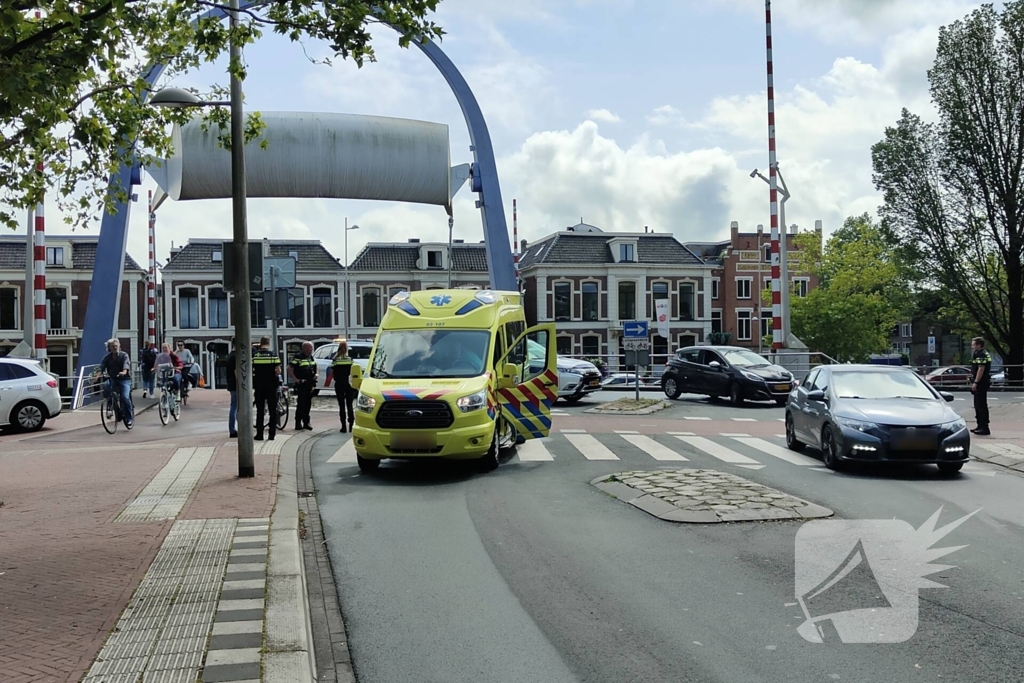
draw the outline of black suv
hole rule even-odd
[[[668,398],[674,399],[683,393],[703,394],[715,399],[727,395],[734,405],[740,405],[746,400],[773,400],[779,405],[784,405],[793,386],[793,375],[783,367],[771,364],[761,356],[748,349],[726,346],[698,346],[681,349],[669,361],[661,380],[662,388]]]

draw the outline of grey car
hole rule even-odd
[[[945,474],[957,473],[969,459],[970,437],[965,421],[947,404],[953,400],[952,394],[939,392],[909,369],[875,365],[839,365],[817,367],[791,392],[786,404],[785,426],[787,447],[800,452],[808,445],[820,449],[824,464],[835,471],[848,461],[873,462],[934,463]]]

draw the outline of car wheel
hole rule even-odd
[[[822,437],[822,453],[824,465],[829,469],[836,471],[841,470],[841,462],[838,456],[838,447],[836,443],[833,430],[831,426],[824,426]]]
[[[938,463],[937,465],[941,474],[946,475],[954,475],[960,472],[964,463]]]
[[[744,403],[744,399],[742,391],[742,388],[738,382],[733,382],[730,387],[730,401],[735,406],[739,406]]]
[[[500,446],[501,436],[500,425],[496,424],[490,446],[485,454],[477,461],[478,470],[482,472],[489,472],[494,470],[500,465]]]
[[[786,444],[789,449],[796,452],[801,452],[806,448],[806,444],[802,443],[796,438],[794,421],[791,414],[787,412],[785,419],[785,430]]]
[[[40,430],[44,424],[46,419],[45,407],[34,401],[26,401],[15,407],[13,418],[11,421],[15,424],[23,431],[31,432]]]
[[[786,405],[787,401],[787,399],[783,398],[779,399],[776,399],[775,402],[777,406],[781,407]]]
[[[665,394],[668,398],[673,400],[678,398],[681,394],[682,390],[675,378],[671,376],[667,376],[662,379],[662,388]]]
[[[581,395],[572,395],[574,396],[566,397],[561,399],[566,403],[572,405],[576,404],[584,397]]]
[[[380,465],[380,459],[371,459],[365,458],[357,453],[357,462],[359,469],[363,472],[368,473],[376,471]]]

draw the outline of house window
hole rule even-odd
[[[663,366],[668,361],[669,353],[669,340],[659,335],[654,335],[652,339],[651,356],[651,365]]]
[[[556,350],[558,355],[568,356],[572,354],[572,337],[565,335],[560,335],[556,337]]]
[[[693,283],[681,283],[679,293],[679,316],[681,320],[687,321],[691,321],[695,319],[695,287]]]
[[[333,326],[333,313],[332,309],[333,295],[332,290],[328,288],[314,288],[312,294],[312,322],[314,328],[328,328]]]
[[[571,313],[572,283],[563,281],[554,283],[554,312],[556,321],[567,321],[571,319]]]
[[[770,293],[772,290],[772,279],[769,275],[769,277],[763,277],[763,290],[764,290]]]
[[[379,288],[367,288],[362,291],[362,322],[364,326],[371,327],[379,326],[381,314],[380,305],[381,292]]]
[[[439,250],[429,250],[427,253],[427,262],[428,268],[443,268],[443,252]]]
[[[67,290],[64,288],[46,288],[47,310],[47,325],[48,329],[65,329],[67,326]]]
[[[712,299],[718,299],[719,295],[720,279],[718,278],[712,278],[711,285]]]
[[[305,327],[305,294],[303,288],[292,288],[288,290],[288,317],[287,326],[294,328],[301,328]]]
[[[653,302],[663,299],[669,299],[669,287],[668,283],[662,282],[656,282],[652,284],[652,298]],[[656,319],[657,304],[652,302],[651,318]]]
[[[64,247],[46,247],[46,266],[64,266]]]
[[[771,262],[771,243],[763,245],[763,262],[770,264]]]
[[[635,252],[634,244],[629,243],[619,245],[620,262],[634,262],[635,260],[634,256]]]
[[[212,262],[223,262],[223,255],[222,250],[214,250],[212,253]]]
[[[18,290],[11,288],[4,288],[0,290],[0,329],[7,330],[18,330]]]
[[[266,311],[263,292],[250,294],[250,310],[251,326],[261,328],[266,327],[267,323]]]
[[[793,283],[793,293],[798,297],[807,297],[809,286],[809,278],[794,278]]]
[[[899,326],[899,336],[907,338],[912,337],[912,323],[901,323]]]
[[[761,329],[760,334],[762,338],[773,334],[773,317],[771,312],[762,312],[761,323]]]
[[[209,307],[209,327],[212,329],[222,329],[229,327],[229,317],[228,296],[226,291],[221,288],[216,288],[208,290]]]
[[[737,338],[740,340],[750,340],[752,331],[751,324],[752,312],[749,310],[737,311]]]
[[[197,329],[200,327],[199,304],[199,292],[197,288],[181,288],[178,293],[178,327],[181,329]]]
[[[737,299],[751,299],[752,278],[747,277],[743,278],[736,278],[736,295]]]
[[[582,295],[583,321],[598,321],[600,316],[599,293],[599,285],[595,282],[584,282],[582,285]]]
[[[594,335],[587,335],[582,337],[581,342],[581,347],[582,355],[587,358],[597,357],[600,353],[601,337]]]
[[[618,283],[618,316],[620,320],[634,320],[636,317],[636,283],[632,281],[623,281]]]
[[[722,310],[711,310],[711,333],[722,333]]]

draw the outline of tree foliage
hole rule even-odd
[[[1010,0],[999,13],[989,4],[940,30],[936,60],[928,76],[939,120],[932,124],[904,109],[900,119],[872,149],[875,184],[884,194],[882,214],[887,229],[929,284],[949,289],[1009,366],[1024,363],[1024,1]]]
[[[843,227],[830,236],[822,251],[819,267],[807,266],[807,272],[819,275],[819,286],[804,297],[790,299],[792,332],[811,348],[822,352],[839,361],[865,361],[871,353],[883,352],[888,348],[890,331],[909,310],[909,287],[899,257],[889,246],[881,229],[866,215],[846,219]]]
[[[144,79],[150,65],[165,63],[164,82],[228,52],[231,33],[227,22],[205,15],[228,7],[212,0],[4,0],[0,10],[0,223],[15,228],[17,211],[35,204],[48,189],[72,223],[81,224],[94,219],[101,204],[111,205],[105,178],[135,154],[165,156],[170,150],[168,124],[192,116],[187,110],[170,111],[145,105],[150,91]],[[315,40],[326,42],[335,57],[352,60],[359,66],[375,59],[368,27],[376,22],[394,26],[402,47],[422,37],[441,37],[441,29],[427,18],[440,0],[259,0],[240,12],[240,25],[233,37],[243,45],[255,42],[267,28],[296,42]],[[229,112],[213,109],[207,116],[224,130]],[[260,127],[257,115],[248,122],[247,137],[257,136]],[[244,79],[245,64],[230,64],[230,70]],[[210,91],[224,93],[227,79]],[[36,172],[37,163],[45,163],[45,173]]]

